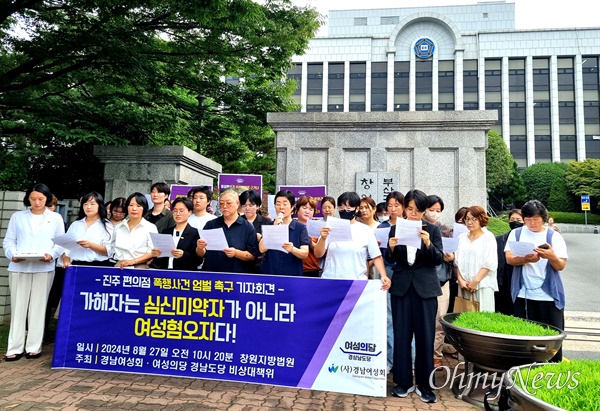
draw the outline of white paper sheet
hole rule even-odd
[[[331,228],[327,240],[328,242],[347,241],[352,241],[352,238],[350,226],[350,221],[339,218],[333,217],[328,217],[326,222],[326,226]]]
[[[443,247],[443,252],[446,253],[451,253],[457,250],[458,246],[458,238],[448,238],[442,237]]]
[[[174,241],[173,236],[168,234],[150,233],[151,239],[155,249],[159,249],[161,252],[158,257],[172,257],[171,250],[175,249],[176,245]]]
[[[206,250],[217,251],[222,251],[227,248],[229,248],[224,232],[222,228],[215,228],[217,229],[200,230],[200,238],[205,240],[207,244]]]
[[[320,236],[320,229],[326,225],[326,221],[323,219],[319,219],[317,220],[307,220],[307,224],[306,225],[308,234],[310,237],[319,238]]]
[[[514,256],[523,257],[529,254],[537,254],[532,250],[537,247],[532,243],[527,242],[509,241],[508,243],[510,250]]]
[[[285,253],[289,253],[283,247],[283,243],[289,242],[289,225],[285,224],[278,225],[262,225],[262,243],[265,248],[272,250],[281,251]]]
[[[419,231],[421,230],[422,224],[421,220],[415,221],[401,219],[397,219],[396,222],[395,237],[398,238],[398,245],[403,245],[412,246],[419,249],[421,246],[421,239]]]
[[[466,225],[458,223],[454,223],[453,228],[453,238],[458,238],[460,234],[467,232],[468,233],[469,231]]]
[[[81,246],[77,243],[78,239],[76,238],[75,234],[71,232],[66,233],[53,238],[52,241],[57,245],[68,250],[81,249]]]
[[[389,233],[391,229],[391,227],[385,227],[381,228],[377,228],[375,231],[375,235],[377,240],[380,244],[380,248],[387,248],[389,236]]]

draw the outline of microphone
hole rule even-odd
[[[283,212],[279,212],[281,213],[278,213],[277,218],[281,220],[278,224],[278,225],[282,224],[283,216],[284,218]]]

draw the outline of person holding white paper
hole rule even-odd
[[[297,221],[307,226],[307,232],[309,229],[309,221],[313,222],[318,220],[312,220],[317,206],[317,200],[310,196],[301,196],[296,203],[297,213]],[[303,276],[310,277],[321,277],[321,260],[315,256],[314,249],[318,240],[318,236],[311,236],[309,232],[308,233],[310,239],[309,248],[309,253],[307,258],[303,260]]]
[[[144,194],[136,192],[128,196],[125,205],[127,212],[127,218],[117,225],[114,230],[113,240],[111,244],[114,254],[112,259],[116,267],[123,268],[129,267],[147,269],[149,261],[153,258],[151,251],[154,248],[150,237],[150,232],[158,233],[156,226],[144,218],[148,210],[148,203]]]
[[[251,223],[239,216],[238,211],[240,205],[238,193],[229,188],[221,192],[219,199],[219,206],[222,215],[206,223],[204,230],[222,228],[229,246],[221,251],[207,250],[207,241],[201,237],[196,244],[199,257],[204,257],[204,262],[202,266],[202,271],[217,272],[251,273],[253,269],[253,262],[259,253],[256,232]]]
[[[315,257],[320,258],[326,255],[322,278],[348,279],[359,280],[368,280],[367,271],[367,258],[371,258],[375,267],[381,276],[382,289],[387,290],[391,283],[386,273],[381,254],[373,230],[369,227],[356,221],[355,217],[360,205],[360,196],[355,192],[345,192],[338,197],[337,201],[340,218],[349,221],[351,233],[351,241],[328,241],[328,237],[334,228],[328,226],[322,227],[319,239],[315,248]]]
[[[173,242],[170,251],[171,256],[167,257],[155,258],[151,265],[152,268],[196,271],[202,260],[197,253],[197,242],[200,237],[197,229],[192,226],[187,222],[193,211],[193,204],[190,199],[183,197],[178,197],[172,202],[171,209],[176,224],[175,227],[169,227],[163,230],[162,234],[173,236],[172,237]],[[152,250],[152,255],[156,257],[161,254],[161,250],[156,248]]]
[[[443,249],[440,228],[422,219],[428,205],[428,196],[420,190],[411,190],[404,195],[404,213],[409,221],[421,222],[422,228],[417,230],[421,240],[420,248],[404,245],[399,245],[395,233],[397,226],[391,228],[386,257],[388,262],[395,264],[390,291],[394,333],[394,349],[393,380],[396,385],[391,392],[393,396],[404,398],[415,389],[423,402],[432,403],[438,401],[430,385],[430,376],[433,371],[433,349],[436,325],[437,297],[442,294],[436,268],[443,260]],[[411,354],[411,345],[414,335],[416,350],[414,373],[416,388],[413,383],[413,370]]]
[[[538,200],[530,200],[522,206],[521,211],[524,222],[524,226],[511,231],[508,238],[508,242],[514,241],[527,242],[535,244],[532,254],[523,257],[515,256],[507,243],[505,250],[507,263],[513,265],[513,274],[511,280],[511,297],[514,303],[515,316],[552,325],[564,331],[565,291],[560,272],[565,268],[568,258],[566,242],[560,233],[544,226],[548,218],[548,212],[545,206]],[[550,361],[550,362],[562,362],[562,347]]]
[[[85,195],[81,198],[78,219],[72,223],[67,232],[75,237],[78,245],[71,249],[67,249],[62,257],[64,269],[72,265],[103,266],[110,266],[114,265],[109,261],[110,247],[114,230],[114,226],[108,221],[105,207],[102,195],[97,192],[92,192]]]
[[[276,225],[280,224],[288,226],[288,241],[281,244],[281,249],[286,251],[286,253],[275,250],[268,250],[265,246],[263,237],[259,243],[259,248],[260,252],[264,253],[263,274],[269,274],[303,276],[303,271],[302,260],[308,257],[310,240],[305,225],[297,221],[292,219],[295,202],[295,196],[290,190],[283,190],[276,193],[274,203],[278,217],[274,220],[272,224]]]
[[[437,297],[438,304],[438,308],[436,316],[436,329],[434,345],[434,369],[443,366],[443,355],[442,351],[444,344],[445,334],[439,319],[448,312],[448,308],[450,299],[450,281],[453,276],[454,269],[453,264],[444,261],[440,265],[436,266],[442,292],[442,295]],[[451,239],[452,235],[452,228],[441,223],[441,216],[444,209],[444,203],[441,197],[434,195],[428,195],[428,207],[424,214],[424,220],[439,227],[443,238]],[[444,248],[444,255],[448,254]]]
[[[41,354],[46,306],[55,271],[54,260],[62,254],[63,249],[52,242],[52,238],[64,234],[64,223],[61,215],[46,208],[52,205],[52,194],[46,184],[38,183],[26,191],[23,203],[28,209],[16,212],[11,216],[3,243],[4,254],[9,261],[8,270],[8,281],[10,292],[11,318],[7,349],[4,361],[15,361],[22,358],[24,351],[29,359],[39,358]],[[19,254],[37,254],[40,258],[34,260],[19,258]]]

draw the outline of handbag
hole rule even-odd
[[[464,298],[464,290],[461,289],[460,292],[461,295],[457,295],[455,298],[454,307],[454,313],[465,312],[479,312],[480,308],[480,303],[473,298],[473,293],[470,293],[470,299]]]
[[[440,284],[442,286],[448,281],[449,281],[452,276],[453,270],[453,265],[450,264],[443,261],[440,265],[436,266],[436,273],[437,273]]]

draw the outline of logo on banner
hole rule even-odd
[[[333,363],[328,369],[330,373],[336,373],[338,371],[339,367],[340,366],[335,366]]]

